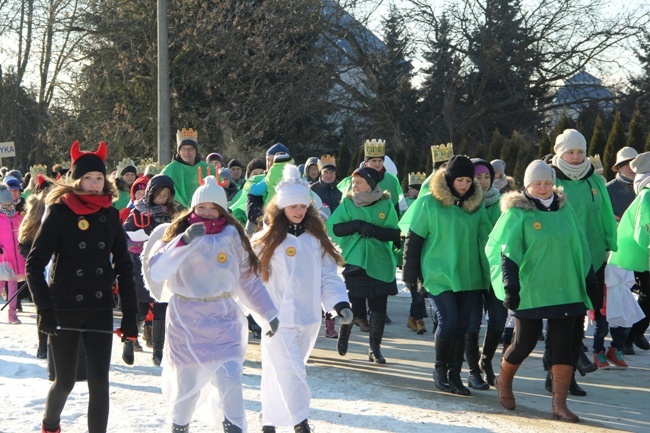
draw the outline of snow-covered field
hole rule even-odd
[[[430,334],[417,337],[403,326],[408,305],[407,293],[401,293],[389,303],[389,312],[395,323],[387,327],[384,353],[389,361],[387,366],[374,366],[367,361],[367,336],[354,331],[349,356],[340,358],[335,350],[335,340],[320,337],[308,368],[309,381],[314,395],[310,420],[316,433],[403,433],[517,432],[521,433],[543,431],[605,431],[593,425],[568,426],[548,419],[549,395],[543,395],[539,409],[508,412],[499,407],[494,391],[475,392],[475,396],[468,398],[445,395],[435,391],[430,376],[433,359],[432,338]],[[23,303],[24,313],[19,313],[22,325],[8,325],[5,310],[0,316],[0,433],[39,432],[47,392],[50,384],[47,378],[46,361],[35,357],[37,342],[34,307],[29,303]],[[115,337],[111,371],[111,408],[109,422],[109,432],[151,433],[172,431],[167,417],[168,406],[159,389],[161,369],[151,364],[151,349],[145,348],[145,353],[137,353],[134,366],[126,366],[121,359],[121,343]],[[249,432],[260,432],[260,357],[258,341],[251,339],[244,368],[244,391]],[[86,433],[87,384],[80,381],[73,391],[63,412],[61,425],[63,433]],[[216,428],[196,421],[190,426],[193,433],[221,431],[221,426]],[[291,427],[282,427],[277,432],[293,432]],[[647,400],[647,389],[640,388],[640,394]],[[650,386],[647,370],[643,387]],[[523,393],[523,400],[530,400],[531,393]],[[536,387],[543,383],[537,379]]]

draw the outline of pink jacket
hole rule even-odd
[[[17,212],[11,218],[0,212],[0,246],[4,252],[0,256],[0,262],[8,264],[16,275],[24,277],[25,273],[25,260],[19,252],[18,247],[18,237],[19,227],[24,217]]]

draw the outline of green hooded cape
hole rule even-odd
[[[165,166],[161,173],[170,177],[174,181],[175,194],[174,199],[180,203],[185,208],[190,208],[191,199],[194,193],[199,186],[199,167],[201,167],[202,177],[205,178],[208,174],[208,164],[204,161],[200,161],[196,164],[191,166],[179,162],[175,160]],[[210,175],[216,175],[214,167],[210,167]]]
[[[368,222],[381,227],[397,229],[397,216],[393,204],[388,198],[379,200],[371,205],[362,207],[356,206],[350,197],[346,196],[326,222],[326,227],[331,238],[340,248],[346,264],[359,266],[364,269],[369,276],[378,280],[389,283],[395,281],[397,263],[392,249],[393,243],[379,240],[374,238],[366,238],[357,233],[347,236],[339,237],[334,234],[333,228],[335,224],[358,220]]]
[[[645,187],[637,196],[624,213],[618,226],[617,235],[618,250],[610,255],[609,263],[622,268],[638,272],[642,272],[650,270],[649,261],[650,233],[650,189]]]

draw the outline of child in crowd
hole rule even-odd
[[[262,337],[262,420],[264,433],[275,432],[275,426],[294,426],[294,432],[303,433],[311,431],[307,421],[311,395],[307,382],[305,365],[314,346],[321,326],[321,304],[327,311],[336,310],[343,324],[350,325],[353,317],[344,283],[337,273],[338,265],[342,265],[343,259],[329,239],[319,212],[313,205],[308,183],[302,179],[296,165],[285,165],[282,180],[276,187],[276,194],[266,208],[264,216],[264,228],[253,237],[253,244],[260,259],[262,279],[266,282],[270,295],[280,310],[279,318],[282,325],[273,339]]]
[[[6,185],[0,185],[0,287],[4,287],[6,281],[8,287],[7,294],[7,299],[11,301],[8,308],[8,321],[12,324],[22,324],[17,315],[17,296],[14,296],[18,288],[18,281],[24,280],[25,276],[25,259],[19,254],[18,241],[18,236],[19,228],[23,218],[20,214],[16,212],[11,193]]]
[[[169,301],[169,315],[167,322],[162,391],[171,406],[172,432],[189,432],[189,424],[198,405],[198,414],[211,417],[216,424],[222,421],[225,433],[240,433],[247,430],[241,379],[243,361],[246,348],[246,321],[237,299],[269,322],[269,336],[274,334],[278,327],[278,312],[258,275],[259,263],[241,226],[227,210],[226,194],[214,176],[208,176],[192,197],[190,209],[178,215],[171,224],[158,226],[153,232],[143,252],[143,272],[152,295],[159,301]]]

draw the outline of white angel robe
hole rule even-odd
[[[331,311],[337,303],[349,301],[344,282],[337,273],[338,266],[334,259],[324,251],[317,238],[306,232],[297,237],[291,234],[276,249],[270,263],[271,271],[266,287],[279,311],[279,331],[271,338],[265,335],[268,325],[263,323],[262,350],[262,374],[261,389],[262,411],[262,424],[272,426],[293,426],[308,418],[311,394],[307,381],[305,365],[314,346],[320,329],[322,317],[321,310]]]
[[[241,380],[242,366],[248,340],[245,315],[239,303],[268,321],[278,316],[278,312],[261,279],[248,271],[249,265],[248,257],[235,226],[228,225],[219,234],[208,234],[196,239],[188,245],[178,246],[181,235],[166,244],[159,241],[150,248],[144,272],[154,285],[164,284],[164,291],[157,290],[156,296],[168,301],[162,380],[162,393],[172,406],[172,422],[179,425],[189,424],[194,413],[198,419],[220,426],[225,417],[246,432],[246,423]]]

